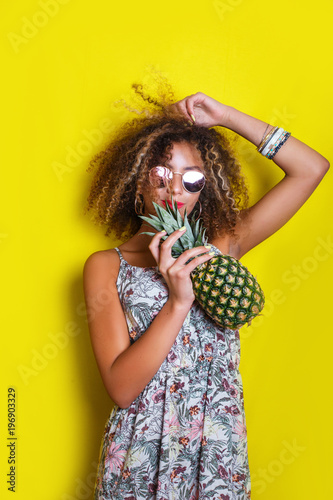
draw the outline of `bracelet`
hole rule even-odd
[[[278,131],[278,127],[273,127],[264,138],[260,144],[257,148],[258,152],[260,152],[261,153],[268,143],[276,133]]]
[[[267,133],[269,127],[268,123],[267,126],[260,142],[256,149],[264,156],[269,159],[273,159],[276,154],[279,150],[285,143],[292,133],[286,131],[282,128],[275,126]]]
[[[269,159],[272,159],[285,142],[290,137],[291,133],[284,130],[283,128],[275,127],[272,133],[269,134],[265,137],[263,142],[258,149],[261,154]]]
[[[279,142],[279,143],[269,155],[267,155],[268,160],[269,159],[273,159],[273,158],[281,147],[286,141],[290,136],[292,134],[289,132],[285,132],[283,135],[282,139]]]
[[[286,131],[282,130],[282,132],[273,144],[271,143],[269,147],[265,152],[265,156],[270,159],[275,155],[278,149],[276,148],[279,148],[287,133]]]
[[[275,144],[279,141],[279,139],[283,133],[285,131],[281,128],[277,127],[276,126],[274,134],[270,137],[268,141],[266,141],[266,142],[261,151],[260,151],[263,156],[266,156],[268,152],[272,147]]]
[[[260,141],[258,146],[257,149],[258,150],[260,146],[263,142],[266,135],[267,131],[269,127],[269,124],[267,124],[267,126],[263,135],[261,141]]]

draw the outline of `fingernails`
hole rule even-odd
[[[209,250],[211,249],[211,246],[209,245],[205,245],[205,248]]]
[[[195,121],[195,116],[192,114],[190,115],[193,121],[194,123]]]
[[[209,252],[208,255],[213,256],[216,254],[213,252]]]
[[[181,232],[186,230],[186,227],[184,226],[180,228],[179,231]]]
[[[168,233],[164,230],[163,230],[159,233],[162,234],[166,234]]]

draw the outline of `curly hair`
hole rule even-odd
[[[134,90],[148,106],[152,105],[155,109],[154,113],[136,111],[140,116],[129,121],[119,128],[107,147],[93,157],[87,171],[95,170],[85,211],[93,210],[93,221],[100,225],[107,225],[106,237],[112,232],[119,240],[124,240],[134,235],[140,228],[142,221],[135,211],[135,202],[141,199],[139,194],[144,187],[148,187],[148,173],[152,167],[171,157],[170,152],[174,143],[186,142],[194,146],[199,152],[203,161],[206,184],[199,196],[202,207],[202,221],[209,239],[226,234],[233,234],[235,226],[239,218],[241,208],[246,208],[248,203],[248,193],[245,180],[241,172],[240,165],[234,156],[230,140],[219,130],[190,124],[189,121],[170,110],[164,94],[162,101],[145,94],[141,85],[133,84]],[[168,87],[168,100],[171,105],[172,93]],[[155,194],[151,191],[153,200]]]

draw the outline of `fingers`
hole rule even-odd
[[[209,261],[215,255],[213,252],[209,252],[202,255],[198,256],[193,259],[192,261],[187,264],[186,265],[186,269],[189,274],[199,265]]]
[[[195,107],[200,108],[207,98],[208,96],[201,92],[197,92],[197,93],[190,95],[179,101],[178,101],[172,105],[177,112],[182,115],[189,119],[192,124],[197,122],[197,118],[200,122],[200,115],[195,117]]]
[[[164,240],[162,244],[161,243],[162,238],[167,234],[166,231],[161,231],[157,233],[152,239],[149,245],[149,248],[157,263],[161,260],[160,259],[166,256],[171,256],[171,249],[175,242],[183,235],[187,228],[184,227],[175,231],[169,236]]]
[[[184,252],[182,254],[179,258],[178,256],[177,262],[181,265],[184,265],[188,261],[194,257],[196,257],[201,254],[207,254],[211,251],[211,246],[207,245],[207,247],[203,246],[195,247]]]
[[[165,230],[158,232],[153,237],[148,247],[149,247],[150,250],[156,262],[159,263],[160,247],[160,245],[162,238],[167,234]]]
[[[186,229],[187,228],[183,227],[178,230],[174,231],[171,235],[166,238],[164,242],[160,245],[159,252],[159,266],[161,273],[165,272],[174,264],[175,260],[172,256],[171,250],[173,246],[180,237],[185,233]]]
[[[178,257],[177,261],[174,266],[176,268],[181,267],[186,268],[186,274],[188,274],[200,264],[209,260],[215,255],[213,252],[209,252],[211,247],[200,246],[186,251],[179,257]],[[191,258],[192,260],[188,262]]]
[[[191,117],[191,113],[188,111],[187,106],[187,102],[188,98],[184,98],[184,99],[176,103],[177,104],[177,108],[180,114],[186,117],[187,118],[192,120]]]
[[[205,100],[206,96],[206,95],[201,92],[197,92],[197,93],[192,95],[187,98],[186,99],[186,109],[188,114],[193,122],[194,124],[196,120],[196,118],[194,112],[194,107],[200,105]]]
[[[190,95],[186,97],[179,101],[178,101],[172,105],[177,111],[180,114],[191,120],[194,124],[195,118],[193,119],[194,115],[192,102],[191,104],[189,100],[189,99],[193,97],[193,95]]]
[[[186,99],[185,106],[186,104],[186,111],[188,115],[191,119],[193,123],[195,123],[194,106],[195,100],[191,98],[195,97],[195,95],[192,95],[187,98]]]
[[[175,231],[169,236],[161,243],[162,238],[166,235],[165,231],[158,232],[152,239],[150,243],[149,248],[151,252],[159,266],[162,273],[162,269],[166,269],[172,265],[175,260],[171,255],[171,251],[172,247],[179,238],[184,234],[186,230],[185,226]],[[162,264],[162,268],[161,267],[161,262]]]
[[[176,259],[173,258],[171,254],[171,250],[176,241],[185,233],[186,228],[182,228],[175,231],[161,243],[162,239],[167,233],[164,231],[158,232],[152,239],[149,248],[160,269],[161,273],[168,273],[172,274],[183,270],[184,276],[189,274],[199,265],[211,259],[214,254],[209,252],[211,247],[200,246],[187,250]],[[193,259],[189,263],[189,259]]]

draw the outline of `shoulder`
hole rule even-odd
[[[83,275],[85,284],[93,282],[98,283],[109,281],[116,282],[119,271],[120,263],[120,259],[118,254],[115,249],[108,249],[110,250],[97,251],[90,255],[86,260],[84,264],[83,271]]]

